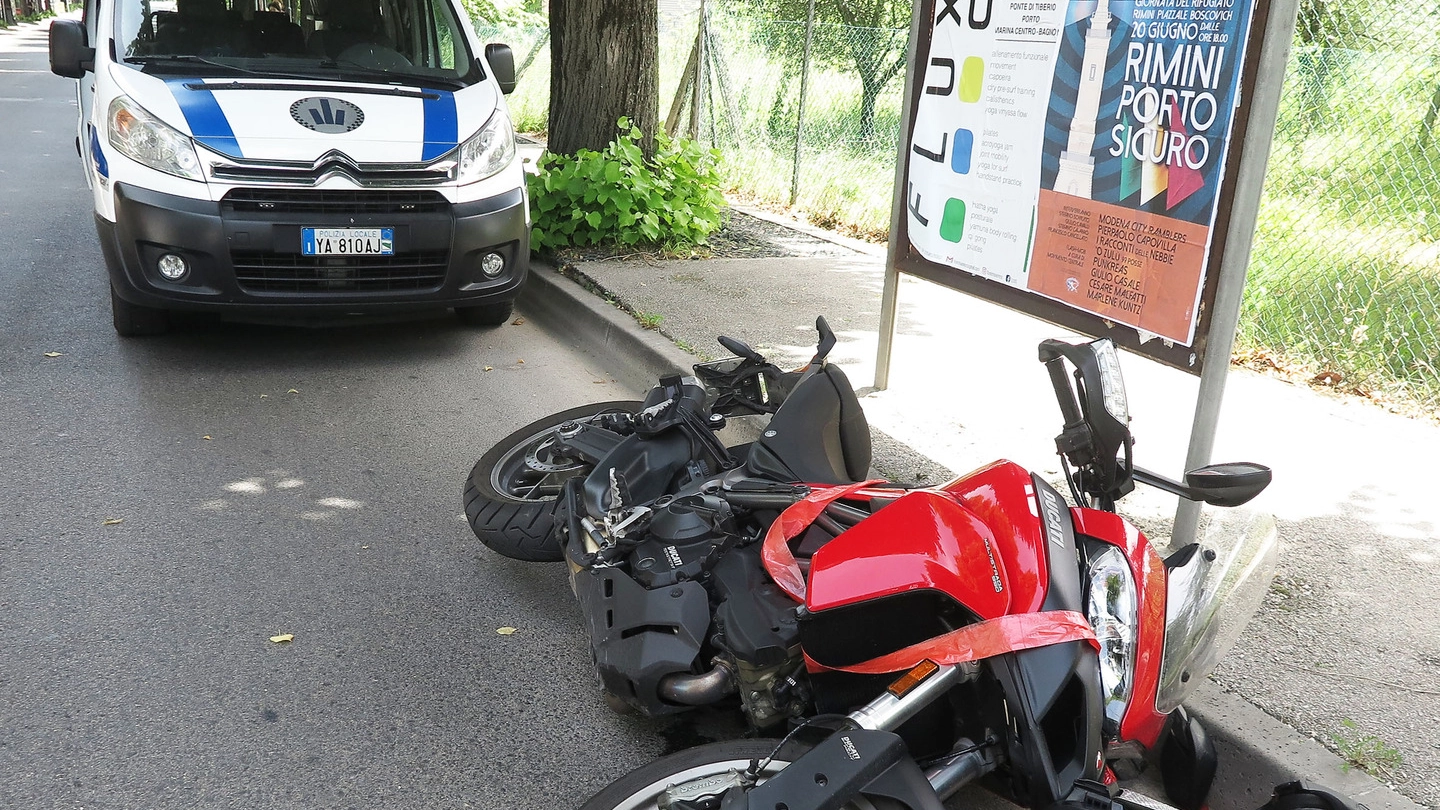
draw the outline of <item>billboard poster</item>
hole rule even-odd
[[[903,176],[906,207],[902,232],[924,260],[1046,298],[1136,330],[1141,343],[1155,336],[1186,347],[1194,342],[1251,24],[1253,0],[935,0],[916,43],[909,151]]]

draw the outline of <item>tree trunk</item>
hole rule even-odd
[[[862,91],[859,126],[859,137],[861,142],[868,143],[872,140],[875,134],[875,126],[874,122],[877,98],[882,88],[875,76],[869,76],[868,80],[862,81]]]
[[[552,0],[549,11],[552,61],[548,151],[570,155],[581,149],[601,150],[616,137],[616,120],[625,116],[644,133],[643,147],[647,156],[653,152],[653,139],[658,117],[658,53],[657,0]]]

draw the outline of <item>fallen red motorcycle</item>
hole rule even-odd
[[[1002,460],[939,487],[908,490],[865,479],[871,450],[863,413],[843,373],[825,361],[834,339],[821,318],[817,356],[799,372],[782,372],[740,342],[721,338],[737,358],[695,366],[696,377],[663,379],[642,403],[609,403],[568,411],[520,430],[479,461],[466,487],[467,515],[481,540],[510,557],[568,560],[603,688],[614,706],[658,716],[735,698],[756,730],[790,729],[783,742],[752,738],[693,749],[643,767],[600,792],[585,808],[933,808],[961,786],[982,777],[1017,804],[1038,808],[1112,794],[1113,767],[1148,759],[1158,764],[1171,802],[1186,810],[1202,808],[1217,766],[1204,730],[1180,705],[1239,634],[1268,587],[1276,550],[1274,520],[1246,513],[1213,516],[1202,540],[1162,556],[1114,507],[1138,482],[1217,507],[1244,504],[1269,485],[1269,468],[1249,463],[1211,465],[1175,481],[1135,467],[1119,355],[1108,340],[1039,345],[1066,423],[1057,441],[1074,507],[1043,478]],[[729,417],[749,413],[773,414],[755,442],[727,448],[714,434]]]

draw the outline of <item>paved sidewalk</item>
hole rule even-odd
[[[1237,369],[1231,374],[1214,460],[1254,460],[1274,467],[1277,481],[1254,505],[1280,518],[1282,545],[1278,576],[1259,616],[1192,705],[1215,726],[1232,783],[1213,807],[1258,807],[1276,779],[1302,775],[1344,788],[1372,807],[1440,806],[1440,604],[1433,596],[1440,582],[1440,500],[1433,498],[1433,460],[1440,457],[1440,428]],[[643,331],[593,295],[596,288],[634,313],[660,318],[659,331],[678,344],[708,357],[724,354],[713,338],[723,333],[745,340],[783,365],[807,359],[814,349],[814,316],[823,313],[841,340],[831,356],[858,389],[877,438],[876,469],[891,478],[932,482],[1003,456],[1058,478],[1053,438],[1061,426],[1058,409],[1035,351],[1040,339],[1064,334],[1062,329],[917,279],[903,279],[890,389],[872,390],[884,256],[872,246],[811,258],[583,262],[570,271],[588,280],[592,293],[542,267],[523,304],[539,302],[563,315],[554,325],[586,341],[571,298],[579,296],[620,320],[608,326],[601,353],[664,352],[655,333],[641,334],[645,346],[615,340],[620,330]],[[1176,477],[1181,473],[1197,386],[1196,378],[1129,354],[1123,359],[1139,465]],[[1148,492],[1126,499],[1123,510],[1163,543],[1176,499]],[[1389,789],[1320,747],[1316,740],[1370,766]],[[688,361],[683,354],[668,354],[671,367]]]

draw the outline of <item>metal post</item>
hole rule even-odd
[[[925,67],[914,64],[916,43],[919,39],[922,15],[928,24],[930,3],[925,0],[914,2],[911,27],[907,48],[908,66],[905,77],[901,118],[897,143],[891,217],[882,295],[874,389],[885,390],[888,386],[891,356],[897,318],[899,273],[897,261],[900,254],[899,237],[902,221],[906,211],[905,176],[904,172],[911,124],[913,89],[916,78],[923,78]]]
[[[1210,462],[1239,314],[1267,165],[1279,107],[1282,81],[1271,80],[1254,82],[1246,135],[1240,151],[1240,165],[1235,186],[1205,360],[1202,370],[1185,470],[1192,470]],[[1272,0],[1267,14],[1257,77],[1283,77],[1292,42],[1298,6],[1297,0]],[[1201,505],[1181,498],[1176,513],[1172,535],[1173,548],[1195,541]]]
[[[809,0],[808,4],[804,44],[802,58],[802,73],[792,165],[792,184],[789,205],[793,207],[798,199],[798,189],[804,114],[807,99],[813,29],[815,10],[815,0]]]
[[[689,127],[689,136],[696,141],[700,140],[700,130],[705,86],[708,81],[706,66],[707,58],[706,53],[705,32],[708,20],[705,0],[701,0],[699,10],[699,29],[695,48],[696,64],[695,81],[691,103]]]

